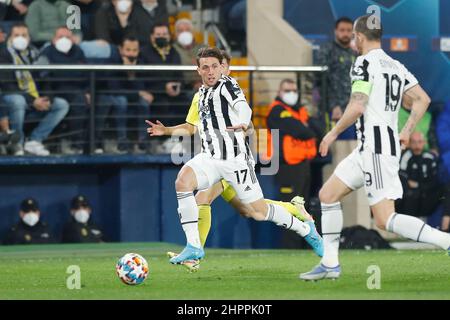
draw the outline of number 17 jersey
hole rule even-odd
[[[369,99],[364,113],[357,122],[357,131],[359,143],[358,147],[360,151],[366,150],[377,154],[392,155],[390,156],[400,157],[400,146],[398,134],[398,112],[402,105],[402,97],[404,92],[418,84],[417,79],[408,71],[404,65],[390,57],[381,49],[373,49],[366,54],[358,57],[352,67],[350,73],[352,84],[352,93],[360,92],[368,95]]]

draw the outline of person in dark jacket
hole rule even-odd
[[[110,3],[103,5],[97,12],[95,18],[95,38],[104,40],[114,45],[118,45],[122,42],[124,35],[133,34],[138,38],[141,44],[147,43],[150,35],[150,32],[155,20],[151,18],[144,8],[137,2],[130,0],[111,0]]]
[[[71,216],[70,220],[66,223],[63,229],[62,242],[65,243],[94,243],[103,242],[103,233],[91,220],[92,209],[86,197],[81,195],[79,195],[72,199],[71,204],[71,211],[70,209]]]
[[[90,98],[88,94],[88,88],[89,80],[86,72],[78,71],[60,71],[56,72],[48,71],[41,72],[41,77],[49,80],[47,87],[53,92],[58,93],[58,95],[68,101],[70,105],[70,110],[67,119],[67,130],[72,142],[71,147],[63,148],[62,154],[81,154],[86,146],[87,136],[87,126],[88,112],[87,103]],[[82,49],[75,43],[75,39],[71,30],[64,26],[57,29],[50,45],[44,48],[38,60],[38,64],[82,65],[87,63]]]
[[[146,87],[146,83],[142,78],[146,75],[141,72],[134,72],[114,71],[108,73],[109,81],[104,81],[100,84],[100,88],[108,91],[99,95],[100,105],[98,109],[98,114],[96,127],[98,128],[97,137],[98,142],[102,140],[106,119],[111,107],[115,110],[117,128],[118,152],[123,153],[129,151],[131,146],[128,142],[127,131],[127,116],[130,110],[134,110],[137,115],[137,123],[132,127],[137,127],[137,139],[136,152],[145,152],[146,127],[145,120],[149,115],[150,106],[154,99],[153,95]],[[143,64],[142,59],[139,55],[140,51],[140,47],[138,39],[131,35],[125,36],[118,48],[120,55],[116,58],[111,58],[109,64],[117,64],[130,66]],[[99,152],[100,146],[97,151]]]
[[[309,117],[306,107],[299,104],[299,100],[298,90],[296,82],[290,79],[283,79],[280,84],[278,94],[269,108],[269,112],[267,116],[267,127],[271,133],[271,157],[276,156],[275,150],[279,150],[279,170],[275,177],[276,182],[279,188],[280,195],[279,197],[281,201],[290,202],[295,196],[301,195],[307,204],[309,202],[311,181],[311,160],[317,155],[317,140],[322,136],[322,131],[320,127],[313,118]],[[291,232],[286,232],[283,238],[283,245],[286,247],[299,247],[298,239],[292,235]],[[279,139],[275,140],[274,130],[278,130],[279,134]]]
[[[3,244],[7,245],[22,244],[41,244],[54,243],[55,239],[46,223],[40,219],[41,213],[37,201],[31,197],[22,201],[19,213],[20,221],[10,229],[3,241]]]
[[[186,96],[184,90],[184,85],[182,81],[183,77],[183,73],[179,71],[166,71],[163,73],[154,72],[148,74],[149,81],[147,85],[154,93],[154,110],[163,115],[172,114],[172,119],[165,120],[167,124],[173,124],[181,122],[173,117],[175,116],[180,117],[187,113],[186,106],[189,105],[189,100]],[[181,65],[181,59],[178,53],[171,43],[169,28],[167,24],[155,24],[152,29],[150,39],[150,43],[144,46],[141,53],[144,63],[152,65],[172,65],[177,66]]]
[[[20,134],[20,142],[16,145],[15,155],[24,155],[24,150],[28,153],[41,156],[49,155],[49,152],[42,143],[67,114],[69,110],[69,106],[68,101],[51,93],[52,92],[45,92],[45,88],[41,88],[42,84],[37,81],[39,78],[31,72],[27,70],[21,71],[12,71],[0,72],[0,88],[2,91],[2,98],[4,103],[8,109],[11,128]],[[0,64],[29,65],[35,63],[38,57],[38,50],[30,44],[30,38],[27,25],[19,23],[12,27],[7,43],[7,46],[0,51]],[[25,139],[23,129],[26,112],[28,112],[27,117],[37,117],[42,119],[37,126],[32,132],[28,141],[22,146]]]
[[[438,179],[438,160],[435,154],[431,152],[424,151],[425,143],[425,138],[423,133],[417,131],[411,134],[409,149],[404,152],[400,159],[400,169],[399,173],[404,192],[403,198],[396,201],[396,208],[397,212],[410,212],[413,216],[423,217],[432,214],[438,205],[441,194],[439,191],[440,187]]]

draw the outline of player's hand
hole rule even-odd
[[[145,120],[145,122],[151,127],[147,128],[147,131],[150,136],[161,136],[165,135],[166,129],[166,127],[158,120],[157,119],[156,124],[148,120]]]
[[[239,125],[227,127],[227,131],[231,131],[236,132],[242,131],[246,132],[248,128],[248,125],[244,124],[241,124]]]
[[[404,131],[401,131],[399,135],[400,144],[401,146],[401,150],[404,150],[408,148],[409,146],[410,136],[411,135]]]
[[[336,140],[337,136],[334,132],[333,130],[329,132],[328,132],[322,140],[319,147],[319,152],[322,157],[325,157],[328,153],[329,148],[334,141]]]

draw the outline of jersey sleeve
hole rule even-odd
[[[370,63],[365,57],[361,56],[356,59],[351,68],[350,74],[352,85],[352,93],[357,92],[363,93],[367,95],[370,95],[372,89],[374,76],[370,71]]]
[[[191,105],[189,109],[188,114],[185,121],[190,124],[196,126],[198,125],[199,121],[199,115],[198,111],[199,105],[199,96],[198,91],[194,96],[192,100]]]
[[[236,106],[239,102],[243,102],[247,103],[246,98],[242,90],[239,85],[233,78],[228,77],[224,79],[224,84],[221,88],[221,95],[227,100],[229,104],[232,108],[236,108]]]
[[[403,65],[401,66],[403,67],[405,74],[405,82],[404,89],[403,91],[405,92],[411,88],[418,84],[418,81],[414,75]]]

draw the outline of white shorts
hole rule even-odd
[[[186,163],[186,165],[193,169],[197,179],[198,190],[201,190],[209,188],[222,179],[226,180],[235,190],[237,195],[242,202],[247,204],[263,198],[263,194],[256,176],[254,169],[254,165],[251,161],[247,159],[245,154],[241,153],[238,157],[228,160],[220,160],[214,159],[203,153],[200,153]]]
[[[403,192],[402,185],[398,174],[399,168],[399,158],[390,155],[376,154],[370,151],[365,151],[359,152],[357,147],[353,152],[343,159],[335,169],[334,174],[347,185],[350,189],[355,190],[364,186],[368,197],[369,205],[374,205],[385,199],[389,199],[394,200],[402,198]]]

